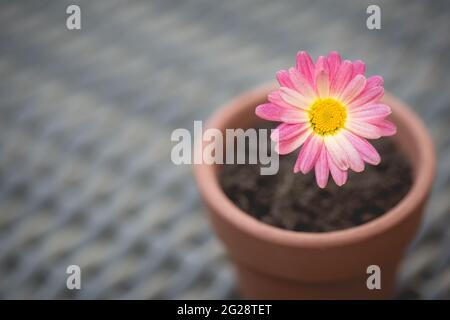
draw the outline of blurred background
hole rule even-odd
[[[399,281],[399,298],[423,299],[450,298],[450,35],[450,1],[359,1],[183,0],[12,1],[1,0],[0,9],[0,299],[95,298],[118,299],[187,298],[198,299],[239,298],[233,274],[224,252],[208,226],[189,166],[174,166],[170,160],[172,130],[180,127],[192,130],[194,120],[206,119],[219,106],[238,93],[274,79],[275,71],[293,65],[297,50],[306,50],[315,56],[337,49],[345,58],[366,60],[368,74],[382,74],[387,89],[413,106],[426,124],[434,139],[439,161],[438,172],[422,230],[406,257]],[[72,264],[80,265],[82,272],[82,290],[66,289],[66,267]],[[67,30],[66,9],[71,3],[81,6],[81,30]],[[366,9],[370,3],[381,7],[381,30],[368,30]]]

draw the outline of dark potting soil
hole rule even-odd
[[[362,173],[349,172],[348,182],[340,188],[332,181],[331,174],[327,186],[321,190],[316,184],[315,177],[313,172],[306,175],[300,173],[294,174],[293,169],[298,150],[288,155],[280,156],[279,170],[276,175],[260,175],[260,165],[224,165],[220,178],[222,187],[227,196],[242,210],[263,222],[284,229],[306,232],[326,232],[344,229],[363,224],[379,217],[395,206],[407,193],[412,183],[411,170],[410,165],[394,144],[390,137],[370,141],[381,155],[381,163],[376,166],[366,164],[365,169]]]

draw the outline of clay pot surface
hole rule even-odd
[[[229,200],[220,187],[218,176],[221,165],[194,164],[194,172],[201,195],[207,207],[209,217],[215,231],[225,246],[238,274],[239,284],[243,297],[255,299],[358,299],[389,298],[393,296],[395,285],[395,275],[405,250],[415,235],[420,223],[424,207],[432,186],[435,170],[435,153],[432,141],[424,125],[407,105],[386,93],[382,100],[392,108],[391,120],[397,125],[398,131],[394,138],[396,143],[409,160],[413,169],[413,185],[404,198],[393,208],[380,217],[365,224],[344,230],[322,233],[310,233],[291,231],[274,227],[257,220],[239,209]],[[268,85],[240,95],[214,114],[207,124],[207,128],[217,128],[223,132],[227,128],[246,128],[253,127],[262,120],[257,118],[254,112],[257,105],[265,102],[268,92],[274,89],[274,85]],[[369,290],[366,283],[368,276],[367,267],[371,265],[378,265],[381,270],[381,290]]]

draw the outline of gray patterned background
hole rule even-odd
[[[380,4],[382,11],[382,30],[370,31],[365,26],[367,2],[362,1],[180,0],[136,1],[115,0],[93,1],[0,1],[0,298],[139,298],[192,298],[197,299],[238,297],[232,272],[221,247],[212,234],[205,218],[189,167],[170,163],[170,133],[177,127],[191,128],[194,120],[207,118],[219,105],[240,92],[274,79],[275,71],[293,64],[297,49],[307,50],[314,56],[337,50],[350,59],[364,58],[370,74],[384,75],[387,89],[414,106],[432,133],[438,154],[439,170],[423,229],[410,251],[402,269],[399,285],[399,298],[450,298],[450,93],[450,36],[450,1],[369,1]],[[69,3],[80,4],[82,12],[82,31],[70,31],[65,28],[66,8]],[[82,291],[67,291],[65,269],[72,263],[82,267]]]

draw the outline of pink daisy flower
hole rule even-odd
[[[301,147],[293,172],[307,173],[314,169],[318,186],[324,188],[327,184],[330,173],[337,185],[341,186],[346,183],[349,169],[358,172],[364,171],[364,162],[374,165],[380,163],[380,155],[366,139],[377,139],[383,136],[390,136],[396,133],[396,126],[385,118],[391,113],[390,107],[378,101],[384,95],[383,80],[381,76],[364,77],[365,64],[359,60],[352,62],[348,60],[342,61],[338,52],[331,52],[327,57],[319,56],[315,64],[307,53],[303,51],[297,54],[297,67],[277,72],[277,79],[280,85],[279,89],[268,94],[268,103],[257,106],[256,114],[263,119],[282,122],[270,136],[276,143],[276,151],[281,155],[290,153]]]

